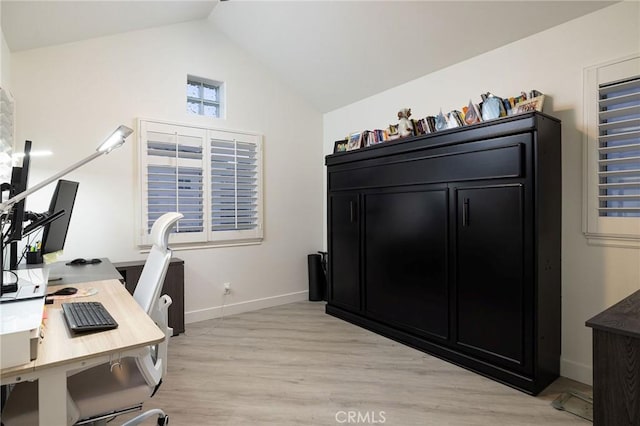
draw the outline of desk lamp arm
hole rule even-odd
[[[8,213],[13,205],[46,186],[87,163],[104,154],[108,153],[124,144],[125,140],[134,130],[122,125],[115,129],[117,130],[99,146],[94,153],[61,171],[30,188],[23,192],[0,204],[0,214]]]

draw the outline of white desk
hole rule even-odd
[[[43,337],[39,343],[38,356],[36,360],[19,366],[2,369],[0,375],[1,384],[7,384],[35,380],[39,381],[38,393],[39,399],[39,425],[67,425],[66,400],[66,379],[69,372],[99,364],[117,360],[124,357],[137,355],[142,348],[162,341],[165,336],[162,332],[136,302],[118,280],[106,280],[73,285],[79,288],[84,286],[96,288],[99,292],[92,296],[74,299],[78,301],[100,301],[120,325],[117,329],[95,333],[74,335],[67,328],[59,302],[46,306],[48,317],[44,322]],[[50,286],[48,291],[53,292],[61,286]]]
[[[31,360],[31,338],[37,338],[39,327],[41,323],[44,303],[44,298],[29,299],[6,302],[0,304],[0,368],[4,368],[23,364]],[[41,268],[22,270],[15,271],[21,283],[25,286],[23,290],[32,291],[31,287],[37,288],[37,294],[46,294],[48,270]]]

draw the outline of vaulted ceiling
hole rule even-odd
[[[611,1],[284,1],[254,1],[232,0],[219,3],[215,0],[152,1],[146,0],[112,1],[2,0],[1,8],[2,28],[9,48],[13,52],[92,38],[111,34],[193,20],[206,19],[236,44],[251,54],[322,112],[330,111],[453,64],[576,18],[615,3]]]

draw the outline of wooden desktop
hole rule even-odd
[[[135,356],[142,348],[160,342],[165,337],[162,332],[136,302],[123,285],[115,279],[97,281],[75,282],[74,286],[80,289],[91,287],[97,290],[95,295],[58,301],[46,306],[47,317],[43,323],[37,359],[29,363],[1,370],[0,377],[2,384],[7,384],[35,380],[39,380],[39,425],[60,425],[67,424],[67,404],[66,379],[69,372],[108,362],[116,363],[119,359],[129,356]],[[119,324],[117,329],[94,333],[73,335],[67,327],[62,312],[61,303],[71,301],[100,301]],[[49,294],[67,285],[67,282],[49,286]]]

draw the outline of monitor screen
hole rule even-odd
[[[43,254],[53,253],[62,250],[64,246],[79,183],[60,179],[58,182],[51,200],[48,214],[53,215],[58,213],[64,211],[63,215],[57,219],[47,224],[44,229],[41,249]]]
[[[32,142],[27,140],[24,147],[24,156],[22,162],[22,167],[14,167],[12,171],[11,187],[10,190],[9,198],[13,197],[27,190],[29,172],[30,158],[30,154]],[[11,227],[7,239],[5,243],[20,241],[22,237],[22,229],[24,218],[25,204],[25,200],[21,200],[12,207],[11,220]]]

